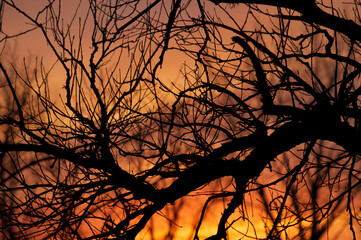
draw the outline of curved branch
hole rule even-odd
[[[285,8],[289,9],[294,10],[302,14],[300,19],[305,22],[312,24],[318,24],[325,27],[336,31],[346,35],[349,39],[361,42],[361,26],[350,20],[345,19],[335,16],[324,11],[319,7],[317,5],[314,0],[300,1],[278,0],[209,0],[215,4],[226,3],[237,3],[254,4],[258,4],[279,7]]]

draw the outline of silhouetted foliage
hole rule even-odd
[[[0,146],[0,208],[2,239],[130,239],[154,236],[152,228],[157,213],[170,221],[168,239],[174,238],[177,221],[188,196],[206,196],[197,202],[201,209],[186,213],[197,219],[192,238],[220,239],[250,237],[258,239],[305,239],[336,238],[339,230],[334,224],[340,221],[354,239],[360,238],[360,198],[361,111],[360,62],[361,22],[359,2],[270,0],[207,1],[197,0],[137,0],[39,1],[31,7],[20,1],[1,0],[3,13],[1,42],[3,49],[7,50],[13,41],[40,36],[45,43],[43,55],[29,65],[27,59],[13,59],[2,53],[0,61],[2,103],[0,121],[2,132]],[[217,226],[207,237],[202,232],[209,211],[218,211]],[[15,31],[9,24],[7,12],[27,23]],[[225,204],[213,204],[220,199]]]

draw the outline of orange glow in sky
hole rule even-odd
[[[13,9],[7,7],[4,12],[3,19],[3,31],[10,36],[15,36],[23,31],[23,34],[0,43],[3,53],[0,57],[0,61],[10,66],[8,62],[13,61],[21,65],[25,59],[32,67],[39,67],[43,62],[43,67],[51,73],[48,77],[51,95],[55,103],[60,103],[66,94],[64,89],[66,74],[39,29],[33,30],[34,24]],[[192,239],[202,212],[202,208],[207,200],[209,192],[234,191],[235,189],[233,180],[225,178],[213,182],[203,188],[189,194],[183,199],[177,200],[174,205],[170,204],[155,215],[138,236],[136,240],[158,240],[171,238],[175,240]],[[258,193],[252,193],[246,197],[244,206],[240,206],[229,220],[235,222],[229,230],[229,239],[261,239],[267,237],[266,228],[270,222],[265,223],[265,212],[261,197]],[[171,49],[167,53],[164,61],[159,70],[157,75],[169,89],[182,89],[185,84],[184,76],[186,72],[191,72],[191,67],[196,67],[196,62],[180,51]],[[231,198],[226,197],[211,201],[207,209],[198,235],[201,240],[217,232],[218,223]],[[87,1],[79,1],[65,0],[62,7],[62,15],[66,22],[71,20],[75,12],[74,5],[79,3],[79,10],[77,15],[84,19],[87,13]],[[348,226],[347,212],[332,223],[331,227],[322,239],[326,239],[340,232],[340,238],[347,239],[351,236],[349,231],[342,231]],[[37,13],[48,1],[29,1],[18,1],[22,9],[34,18]],[[92,26],[86,25],[82,47],[85,60],[89,57],[92,47],[90,43]],[[239,22],[243,22],[247,15],[247,8],[242,5],[227,7],[229,14],[237,14]],[[264,169],[262,181],[269,183],[279,176]],[[271,196],[274,192],[268,193],[267,197],[278,199],[286,186],[276,183],[273,187],[277,190],[278,196]],[[128,58],[119,64],[119,75],[126,71],[131,64]],[[232,43],[233,32],[225,31],[223,36],[225,45]],[[130,161],[119,163],[124,169],[137,166]],[[164,98],[165,105],[175,102],[175,96]],[[216,81],[224,81],[215,74],[211,78]],[[285,171],[288,166],[283,166],[279,163],[279,171]],[[228,20],[226,12],[221,12],[220,16]],[[190,14],[198,14],[194,8],[189,11]],[[288,231],[289,236],[293,236],[292,232],[297,226]],[[305,223],[303,227],[308,228],[313,223]],[[320,76],[326,76],[327,71],[321,71]],[[289,158],[299,160],[294,156],[284,156]],[[89,227],[84,224],[83,228],[87,231]],[[290,165],[296,165],[293,161],[289,160]],[[269,41],[268,45],[273,46],[274,42]],[[228,53],[218,53],[223,57]],[[232,26],[237,24],[233,22],[228,23]],[[129,172],[138,171],[130,168]],[[176,220],[168,219],[169,216]],[[76,23],[74,29],[76,35]],[[106,71],[102,72],[106,77]],[[143,165],[139,169],[147,167]],[[303,181],[301,184],[308,185]]]

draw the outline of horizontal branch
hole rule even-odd
[[[290,150],[298,145],[309,141],[320,140],[326,140],[334,142],[352,154],[361,155],[361,150],[359,147],[361,143],[361,132],[346,124],[340,121],[332,121],[326,116],[320,119],[314,118],[308,118],[303,121],[298,121],[287,123],[273,132],[270,136],[253,136],[243,138],[242,141],[238,140],[233,141],[226,144],[218,150],[203,159],[205,160],[198,163],[186,170],[167,188],[159,190],[160,198],[168,202],[172,202],[181,197],[214,180],[227,176],[232,176],[236,178],[240,178],[244,181],[248,181],[258,176],[274,158],[281,154]],[[251,153],[242,161],[233,158],[229,160],[222,160],[222,156],[225,156],[233,152],[244,150],[253,146]]]
[[[351,40],[355,40],[361,42],[361,26],[350,20],[345,19],[328,13],[324,11],[318,7],[314,0],[301,1],[279,0],[209,0],[215,4],[226,3],[234,3],[257,4],[266,5],[271,6],[280,7],[296,11],[302,14],[301,20],[311,24],[317,24],[336,31],[341,33],[347,36]]]

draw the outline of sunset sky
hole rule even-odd
[[[159,67],[156,77],[160,79],[159,82],[165,85],[157,85],[153,90],[146,89],[142,84],[138,94],[149,94],[154,102],[141,103],[145,105],[139,108],[140,115],[145,114],[142,111],[144,109],[155,111],[158,110],[157,107],[164,106],[165,109],[175,112],[175,116],[178,111],[188,112],[183,109],[176,108],[181,101],[176,97],[186,95],[188,92],[184,93],[183,90],[189,87],[190,89],[201,89],[200,84],[198,86],[196,81],[193,80],[204,80],[204,82],[211,81],[214,84],[220,83],[234,91],[234,95],[245,101],[243,103],[249,104],[249,109],[228,122],[226,121],[232,131],[228,131],[233,133],[233,127],[234,127],[234,138],[230,138],[231,140],[224,140],[223,133],[218,135],[211,136],[212,131],[207,132],[210,136],[209,139],[218,139],[211,143],[214,144],[208,148],[214,150],[225,146],[227,143],[239,137],[240,138],[249,133],[247,131],[238,131],[238,127],[234,127],[233,125],[239,124],[242,128],[245,125],[239,124],[244,119],[253,117],[250,112],[253,111],[261,116],[260,119],[269,125],[269,129],[265,130],[266,134],[271,135],[281,121],[288,123],[287,115],[277,118],[273,116],[268,118],[264,117],[260,110],[253,110],[256,109],[263,104],[264,98],[262,97],[255,97],[258,94],[253,91],[252,87],[255,87],[245,80],[251,79],[260,76],[249,69],[255,68],[253,65],[255,63],[246,58],[250,58],[245,52],[244,47],[242,48],[232,38],[237,32],[225,28],[221,32],[215,27],[209,30],[214,34],[212,37],[222,39],[219,40],[224,45],[219,44],[212,45],[214,48],[205,49],[208,55],[205,54],[203,60],[209,60],[209,71],[207,76],[202,70],[205,70],[196,57],[197,52],[206,38],[203,32],[189,33],[189,36],[184,33],[189,39],[193,39],[193,45],[187,46],[186,41],[182,46],[185,50],[181,50],[180,47],[181,37],[178,38],[178,41],[173,39],[170,40],[170,46],[165,54],[163,64]],[[3,13],[2,33],[0,33],[0,39],[3,39],[0,43],[0,46],[3,51],[0,56],[0,62],[10,69],[12,63],[15,69],[24,69],[23,66],[29,66],[32,69],[38,69],[37,75],[47,79],[49,82],[51,100],[57,108],[62,109],[67,107],[64,104],[67,93],[65,88],[66,85],[66,74],[43,34],[29,19],[27,19],[20,12],[28,14],[31,18],[35,18],[41,9],[49,3],[45,0],[18,0],[16,2],[20,8],[18,11],[7,6],[6,5]],[[270,228],[269,220],[267,223],[264,222],[266,214],[269,217],[264,209],[260,193],[255,191],[258,187],[258,184],[271,184],[268,192],[265,192],[266,199],[268,196],[270,200],[269,206],[274,206],[274,210],[280,206],[283,194],[288,186],[285,181],[278,181],[277,179],[282,179],[282,176],[285,176],[290,172],[294,170],[299,162],[302,162],[302,159],[306,155],[306,142],[304,146],[298,145],[284,153],[276,157],[276,161],[272,161],[272,168],[269,166],[263,170],[262,175],[258,179],[248,185],[253,188],[253,192],[249,193],[247,192],[246,198],[244,199],[244,205],[240,205],[235,211],[235,214],[228,221],[229,224],[232,221],[237,222],[229,229],[229,239],[261,239],[267,237],[265,227]],[[192,239],[196,226],[201,216],[202,209],[208,197],[223,192],[232,192],[235,191],[236,181],[230,174],[211,182],[208,184],[175,201],[174,204],[167,204],[167,206],[155,214],[151,220],[137,237],[137,240],[141,239],[152,240],[152,235],[158,240],[165,238],[168,233],[170,224],[175,227],[175,240]],[[278,29],[274,27],[275,23],[268,20],[268,19],[257,19],[259,13],[254,9],[252,11],[244,5],[223,4],[218,6],[206,1],[205,4],[207,6],[207,13],[217,16],[213,18],[225,23],[234,28],[241,28],[243,23],[246,32],[251,29],[254,32],[249,35],[257,37],[257,34],[264,34],[270,28]],[[79,22],[89,17],[87,1],[63,0],[60,7],[61,10],[62,24],[65,30],[68,23],[69,24],[72,20],[74,22],[71,29],[71,34],[74,34],[74,39],[69,38],[69,41],[74,41],[74,46],[82,46],[82,50],[78,56],[83,56],[85,68],[90,68],[91,51],[94,49],[91,43],[93,23],[88,21],[84,28],[84,36],[80,45],[78,37],[81,30],[79,30]],[[110,74],[115,80],[114,82],[118,83],[116,78],[126,76],[118,82],[128,80],[127,71],[133,66],[134,69],[131,70],[135,72],[138,70],[136,66],[138,64],[130,61],[133,61],[131,57],[134,57],[135,60],[147,57],[148,51],[151,52],[153,50],[153,45],[149,44],[149,49],[143,50],[142,47],[147,46],[145,42],[144,45],[135,41],[147,41],[140,37],[138,38],[133,36],[125,36],[124,39],[133,39],[130,42],[136,46],[134,49],[138,51],[133,56],[131,56],[131,50],[130,53],[123,53],[127,51],[118,54],[123,58],[118,62],[116,53],[114,58],[110,57],[108,62],[108,58],[105,64],[105,67],[98,71],[99,75],[96,76],[108,76],[108,69],[111,69],[113,65],[117,65],[118,71],[109,70]],[[323,59],[316,63],[305,57],[304,66],[297,62],[299,69],[292,64],[292,59],[289,63],[284,64],[291,69],[295,68],[294,72],[299,71],[300,76],[313,80],[319,77],[320,81],[325,81],[324,79],[328,79],[331,74],[334,74],[335,78],[340,76],[344,73],[338,70],[343,68],[342,64],[335,65],[332,58],[329,62]],[[216,234],[219,220],[229,204],[231,197],[224,197],[211,201],[205,212],[204,221],[202,224],[199,233],[200,240],[213,234]],[[116,163],[126,171],[138,174],[137,177],[144,173],[143,171],[148,167],[159,163],[161,161],[161,157],[158,159],[156,157],[154,159],[145,154],[148,154],[146,150],[144,150],[144,159],[141,165],[134,160],[137,158],[133,156],[122,156],[121,150],[116,152],[115,156],[122,160],[119,160]],[[297,30],[298,24],[291,24],[284,28],[289,27],[290,29],[288,33],[294,37],[294,39],[288,38],[279,34],[274,35],[270,34],[263,38],[261,37],[260,43],[272,49],[282,48],[275,39],[285,39],[285,49],[293,49],[296,45],[298,31],[304,35],[310,30],[302,25]],[[319,157],[317,150],[311,152],[310,162],[312,162],[314,168],[318,164],[323,165],[316,161],[326,161],[325,159],[341,159],[349,156],[340,151],[340,147],[326,141],[325,147],[318,151],[322,152],[324,158]],[[343,231],[344,229],[349,229],[347,213],[345,210],[331,225],[332,227],[327,230],[327,234],[322,239],[334,239],[333,236],[340,233],[339,238],[345,240],[350,239],[352,233],[350,231]],[[272,75],[268,78],[270,86],[272,83],[275,87],[277,84],[275,83],[277,81],[287,84],[287,79],[290,77],[285,74],[283,75],[281,67],[272,65],[272,60],[266,54],[260,53],[258,57],[263,60],[262,65],[270,64],[271,67],[266,68],[267,74]],[[294,92],[290,94],[287,92],[290,89],[280,88],[281,90],[275,90],[272,96],[276,103],[283,103],[282,100],[291,106],[301,106],[302,104],[296,104],[292,105],[290,99],[295,99],[306,102],[311,99],[311,94],[306,93],[304,95],[294,97]],[[217,110],[204,108],[202,106],[193,111],[199,113],[201,116],[194,114],[194,118],[196,122],[199,119],[203,117],[200,113],[203,111],[210,115],[204,118],[204,121],[209,121],[209,126],[214,126],[215,129],[221,128],[221,123],[218,124],[217,120],[211,123],[212,117],[215,119],[220,115]],[[88,92],[85,89],[82,96],[74,94],[74,100],[85,98],[84,105],[90,111],[83,114],[90,119],[98,117],[96,110],[92,111],[93,98],[88,103],[87,98],[94,97],[94,95],[86,95],[86,93],[92,92],[90,90],[93,86],[87,83]],[[311,171],[304,174],[303,179],[297,182],[302,190],[298,194],[302,194],[304,191],[307,198],[312,191],[310,190],[313,186],[309,186],[307,181],[312,181],[318,173]],[[188,7],[187,13],[178,18],[181,18],[177,24],[182,23],[183,20],[185,26],[189,19],[199,17],[200,14],[196,4],[197,1],[190,1],[190,4],[185,6]],[[191,148],[193,145],[188,146],[187,143],[182,142],[178,144],[176,140],[174,140],[174,146],[172,140],[169,140],[171,143],[169,149],[174,150],[175,154],[181,155],[191,153],[193,150],[192,148],[190,151],[188,148]],[[220,158],[224,157],[229,163],[232,160],[239,159],[241,163],[255,147],[250,147],[241,153],[241,151],[235,151],[224,156],[222,155]],[[214,101],[216,103],[224,101],[231,106],[229,111],[233,113],[231,114],[225,111],[224,115],[228,114],[233,115],[237,110],[234,110],[236,107],[233,108],[233,101],[235,101],[231,96],[234,96],[230,94],[229,96],[222,98],[224,96],[220,94],[217,96]],[[154,179],[154,185],[156,190],[168,187],[176,177],[169,177],[169,179],[162,181],[157,178],[157,175]],[[313,38],[312,41],[305,37],[306,40],[300,43],[298,42],[301,53],[297,52],[297,54],[305,54],[301,52],[304,43],[304,51],[316,51],[317,47],[313,48]],[[148,141],[151,142],[149,139],[156,141],[157,140],[162,141],[169,136],[169,139],[172,139],[173,135],[164,133],[164,136],[157,136],[158,139],[155,136],[153,140],[153,129],[148,131],[151,132],[144,137]],[[348,45],[343,45],[340,43],[338,47],[338,54],[347,55],[349,50]],[[115,219],[120,219],[123,213],[119,213],[109,207],[105,210],[110,212],[109,215]],[[320,200],[322,197],[332,199],[331,195],[328,191],[327,187],[323,186],[324,188],[317,193],[321,195]],[[79,75],[79,86],[74,83],[74,89],[81,89],[84,86],[81,76],[84,72],[73,70]],[[294,228],[290,228],[289,232],[287,232],[290,236],[295,235],[291,232],[298,227],[297,219],[290,220],[290,225],[294,224]],[[120,120],[115,118],[120,118],[121,114],[128,117],[126,109],[122,112],[119,110],[119,115],[114,114],[114,123]],[[320,40],[315,37],[316,47],[317,41],[321,42],[319,49],[325,49],[325,44],[323,42],[325,38],[323,35],[320,38]],[[310,69],[313,69],[314,66],[318,74],[316,77],[305,70],[310,66]],[[265,12],[268,12],[269,15],[276,14],[275,8],[270,8],[270,12],[267,7],[263,7],[263,9],[266,9]],[[132,146],[133,142],[128,143],[119,142],[119,148]],[[308,218],[301,227],[307,228],[312,225]],[[49,30],[49,41],[53,42],[56,37]],[[145,79],[151,82],[151,72],[143,75]],[[303,199],[297,199],[303,203],[303,201],[307,202],[308,207],[313,204],[312,201]],[[109,196],[105,194],[110,199],[122,191],[109,193]],[[183,116],[187,124],[184,125],[187,127],[193,127],[193,123],[190,123],[188,125],[187,118],[189,116]],[[240,81],[235,84],[230,80],[228,85],[226,79],[236,79]],[[161,40],[150,38],[149,41],[156,46],[156,42]],[[161,10],[158,11],[169,11],[169,6],[162,6]],[[81,229],[83,228],[88,232],[89,226],[84,224],[79,227]],[[290,85],[296,89],[303,87],[302,84]],[[139,148],[143,155],[143,145],[135,146],[134,149]],[[85,143],[84,152],[85,150],[93,150],[90,143],[89,148]],[[44,19],[45,16],[47,16],[45,12],[40,13],[39,18]],[[111,108],[112,101],[104,97],[106,103],[110,102],[108,107]],[[83,141],[86,137],[93,138],[93,134],[74,141]],[[55,48],[59,55],[64,54],[65,57],[66,53],[59,51],[60,48]],[[358,237],[361,237],[361,233],[359,227],[356,227]],[[344,177],[340,181],[342,183],[348,179],[346,175],[342,175]],[[219,59],[219,66],[214,65],[217,56]],[[173,91],[180,94],[177,95],[166,94]],[[251,136],[253,134],[253,124],[249,130]],[[292,201],[288,199],[286,202],[287,204],[291,205],[292,211]],[[64,126],[68,121],[71,123],[72,117],[70,117],[65,121]],[[179,135],[182,136],[182,133],[174,133],[174,139]],[[334,83],[329,81],[325,84],[328,87]],[[70,147],[73,140],[63,144],[66,146],[69,144]],[[171,127],[177,129],[177,123],[168,128],[171,129]],[[344,170],[341,166],[336,170],[341,172]],[[207,154],[200,151],[201,158]],[[177,218],[173,225],[171,217]],[[183,33],[174,33],[175,38]],[[94,104],[94,109],[99,108],[99,104]],[[337,194],[345,189],[336,189]],[[105,88],[102,83],[98,85],[104,87],[105,90],[108,83],[105,84]],[[141,124],[147,124],[146,121],[138,123],[140,127]],[[192,139],[186,139],[193,143],[197,141]],[[74,129],[82,129],[74,124]],[[333,172],[328,174],[333,176],[338,174]],[[16,87],[19,87],[19,81],[14,84]],[[133,117],[126,118],[130,123]],[[258,27],[256,30],[251,28],[255,25]],[[44,73],[50,73],[50,75],[44,77]],[[285,93],[284,97],[279,92],[284,91]],[[129,107],[134,103],[130,99]],[[63,124],[60,120],[56,123],[60,125]],[[90,183],[93,183],[91,177],[88,179]],[[305,211],[307,215],[311,214],[310,211]],[[116,87],[108,91],[112,93]],[[130,130],[127,130],[127,126],[124,126],[125,132]],[[4,39],[4,33],[9,37]],[[156,101],[158,101],[162,104],[156,105]],[[321,147],[324,142],[318,142]],[[152,62],[153,66],[156,65],[156,61]],[[28,72],[33,73],[34,71],[28,69]],[[163,21],[164,16],[158,18]],[[246,213],[246,217],[242,217],[242,214]],[[318,85],[314,84],[315,88],[318,88]],[[159,91],[159,97],[155,91]],[[138,138],[138,135],[135,135],[134,139]],[[209,96],[199,90],[202,94]],[[149,185],[153,184],[153,182],[147,183]],[[161,33],[154,33],[154,36]],[[162,126],[163,123],[159,123],[159,126]],[[88,174],[82,173],[85,177]],[[163,167],[166,168],[168,165],[166,164]],[[142,100],[147,101],[146,97]],[[78,149],[74,148],[75,153]],[[336,84],[337,87],[342,84]],[[189,115],[194,113],[190,111]],[[321,168],[320,172],[325,170]],[[95,58],[100,56],[95,55]],[[126,93],[126,90],[121,90]],[[185,101],[184,106],[187,106]],[[95,152],[95,157],[98,152]],[[103,169],[99,170],[102,173]],[[277,183],[273,184],[274,180]],[[202,73],[200,76],[196,75]],[[73,130],[65,133],[67,134]],[[329,179],[322,179],[324,181]],[[332,51],[335,47],[334,44]],[[66,62],[65,65],[70,63]],[[216,70],[212,69],[213,66]],[[217,93],[222,92],[219,90]],[[348,7],[345,7],[346,11]],[[322,152],[326,150],[326,153]],[[297,192],[293,194],[297,195]],[[139,218],[135,218],[137,221]],[[194,104],[193,107],[196,108]],[[99,150],[103,154],[103,152]]]

